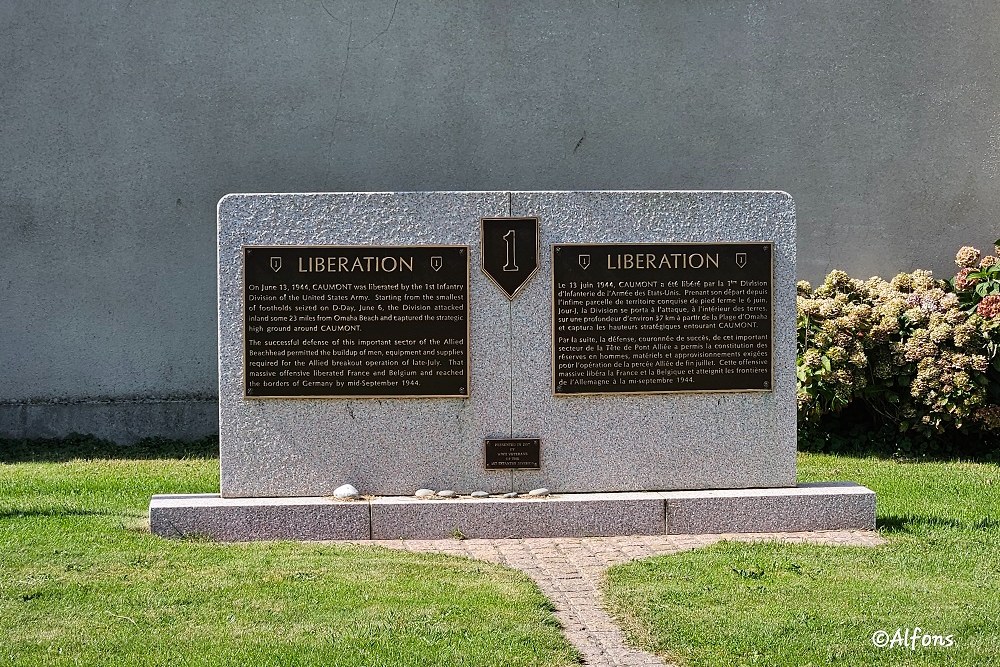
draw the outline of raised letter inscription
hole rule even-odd
[[[463,246],[266,246],[244,247],[244,362],[245,396],[252,398],[311,397],[359,397],[468,396],[468,249]]]
[[[553,246],[553,383],[555,395],[598,393],[651,393],[685,391],[766,391],[772,388],[772,320],[773,304],[772,271],[773,243],[701,243],[693,244],[557,244]]]
[[[540,439],[534,438],[511,438],[509,439],[484,439],[485,463],[485,469],[491,470],[541,469],[541,456]]]

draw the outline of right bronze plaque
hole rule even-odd
[[[736,391],[771,391],[773,384],[773,242],[748,242],[744,243],[624,244],[553,244],[553,390],[556,395]]]

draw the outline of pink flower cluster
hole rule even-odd
[[[977,306],[976,311],[979,316],[985,319],[992,319],[1000,315],[1000,296],[996,295],[984,296]]]
[[[960,291],[965,291],[974,287],[979,281],[975,278],[969,278],[969,275],[977,270],[971,267],[967,267],[960,270],[956,275],[954,279],[955,288]]]

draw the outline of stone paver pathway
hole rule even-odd
[[[801,542],[843,545],[876,546],[885,542],[877,533],[865,531],[824,531],[818,532],[752,534],[694,535],[570,538],[436,540],[381,540],[362,543],[418,552],[434,552],[467,557],[503,564],[525,572],[553,602],[566,636],[582,654],[586,665],[596,667],[658,667],[667,664],[654,655],[628,647],[621,631],[604,610],[599,590],[604,570],[613,565],[635,559],[707,546],[721,540]]]

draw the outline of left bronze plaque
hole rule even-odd
[[[468,297],[469,253],[466,246],[245,246],[244,250],[244,389],[247,398],[384,397],[469,397],[469,337]]]

